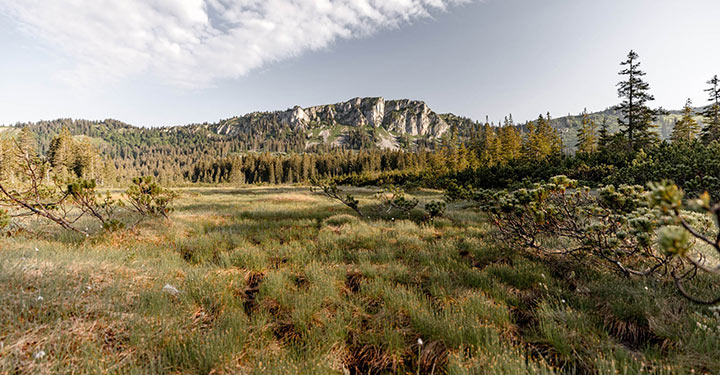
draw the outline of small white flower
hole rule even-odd
[[[37,360],[42,359],[46,354],[46,352],[42,350],[40,350],[34,354],[34,359]]]
[[[417,342],[419,346],[422,346],[424,343],[422,339],[420,338],[418,338]]]
[[[92,288],[92,287],[88,285],[86,288],[88,289],[86,290],[91,290]]]
[[[649,289],[646,285],[645,288],[644,286],[645,290],[649,290]]]
[[[172,295],[177,295],[181,292],[178,289],[173,286],[169,284],[166,284],[162,289],[163,291]]]
[[[41,301],[45,299],[41,296],[38,296],[37,299],[39,301]]]
[[[561,302],[564,304],[567,302],[563,299],[561,299]]]
[[[39,252],[39,250],[36,246],[35,251],[38,252]]]

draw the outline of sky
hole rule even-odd
[[[714,0],[122,0],[0,0],[0,124],[65,118],[102,119],[113,118],[138,126],[163,126],[210,122],[251,112],[341,102],[355,97],[380,96],[390,99],[406,98],[426,101],[432,110],[484,120],[486,115],[496,122],[511,113],[516,121],[529,120],[549,111],[554,117],[604,109],[618,102],[616,87],[621,62],[632,48],[638,53],[657,106],[677,110],[690,97],[696,106],[706,104],[705,82],[720,71],[720,1]]]

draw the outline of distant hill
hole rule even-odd
[[[332,149],[370,150],[375,149],[404,150],[432,149],[441,141],[442,137],[451,133],[461,139],[467,139],[481,124],[476,120],[451,114],[439,114],[430,109],[425,102],[414,100],[390,100],[375,97],[352,99],[346,102],[302,108],[298,106],[283,111],[256,112],[211,123],[155,128],[138,127],[111,119],[100,121],[62,119],[0,127],[0,138],[15,134],[20,127],[28,126],[38,135],[41,152],[46,152],[51,138],[66,126],[74,136],[83,136],[98,147],[103,155],[119,164],[157,168],[153,161],[162,160],[167,164],[183,164],[193,161],[227,157],[231,155],[252,152],[288,153],[293,152],[325,152]],[[581,126],[582,116],[578,114],[554,118],[551,123],[561,134],[567,151],[575,148],[577,129]],[[590,118],[600,126],[606,122],[612,133],[618,130],[618,113],[610,109],[590,114]],[[680,116],[680,111],[671,111],[669,115],[659,117],[657,130],[663,140],[668,138],[675,122]],[[521,129],[526,128],[526,123],[517,125]]]
[[[552,126],[559,131],[563,139],[564,144],[568,150],[574,150],[577,142],[577,131],[582,125],[582,114],[572,115],[565,116],[556,118],[551,121]],[[668,115],[659,116],[656,122],[657,127],[655,130],[663,140],[669,139],[676,121],[680,119],[682,115],[680,110],[671,110]],[[619,129],[618,123],[619,113],[611,109],[606,110],[589,114],[591,120],[597,124],[599,129],[606,122],[611,133],[617,132]],[[702,125],[702,117],[696,114],[695,119]],[[701,112],[704,108],[695,108],[695,114]]]
[[[100,139],[115,148],[154,146],[173,144],[180,146],[199,146],[218,143],[230,143],[233,152],[249,151],[298,152],[327,147],[335,147],[353,149],[369,149],[373,148],[396,149],[430,146],[451,128],[446,119],[455,118],[450,115],[440,115],[431,110],[425,102],[410,100],[386,100],[382,98],[356,98],[346,102],[302,108],[297,106],[288,110],[271,112],[256,112],[211,123],[157,128],[140,128],[111,119],[98,121],[63,119],[17,124],[11,127],[4,127],[6,134],[14,133],[12,128],[28,126],[39,136],[41,145],[46,148],[50,138],[64,127],[70,128],[71,133]]]

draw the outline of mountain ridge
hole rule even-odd
[[[155,139],[177,138],[189,134],[217,141],[239,139],[242,144],[236,149],[250,151],[304,152],[322,146],[361,149],[376,147],[386,149],[409,149],[432,146],[450,130],[456,131],[461,138],[479,125],[479,121],[450,113],[440,114],[432,110],[423,100],[397,99],[387,100],[381,97],[357,97],[343,102],[305,107],[295,106],[285,110],[252,112],[211,123],[193,124],[156,127],[142,127],[111,119],[99,121],[61,119],[17,124],[0,128],[0,136],[10,134],[7,130],[24,126],[29,126],[42,135],[41,145],[49,142],[48,136],[60,131],[59,125],[70,128],[72,134],[99,138],[106,142],[110,142],[132,133],[137,143],[143,144]],[[551,123],[560,133],[567,149],[572,150],[576,140],[575,131],[581,124],[581,115],[568,115],[552,119]],[[600,125],[604,121],[611,131],[616,131],[618,113],[609,108],[602,111],[590,113],[591,119]],[[658,120],[658,132],[663,139],[668,138],[680,111],[672,111]],[[514,125],[521,128],[528,122]],[[283,147],[274,143],[288,143]],[[142,140],[143,136],[152,140]],[[115,136],[114,132],[124,136]]]

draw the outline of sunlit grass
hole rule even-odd
[[[360,220],[350,209],[298,187],[180,189],[181,196],[171,221],[152,220],[130,230],[97,234],[88,240],[57,231],[41,239],[30,237],[0,238],[0,373],[165,373],[316,374],[417,373],[430,374],[671,373],[720,371],[720,321],[710,310],[690,304],[678,297],[671,285],[655,280],[631,280],[574,264],[561,264],[513,252],[493,240],[480,214],[451,204],[445,217],[425,222],[400,218]],[[373,189],[354,190],[364,204],[372,204]],[[420,192],[422,201],[442,198],[435,191]],[[177,295],[162,291],[167,284],[180,291]]]

